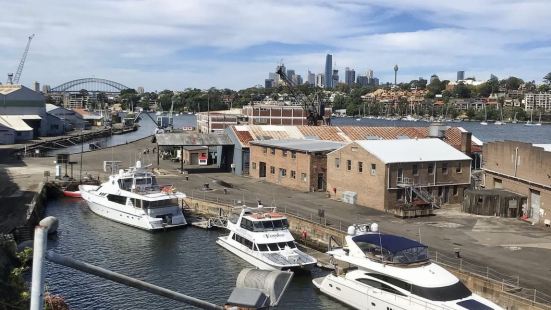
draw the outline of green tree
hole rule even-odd
[[[522,79],[512,76],[505,80],[505,86],[507,90],[518,90],[519,88],[524,82]]]
[[[474,119],[476,115],[476,110],[475,112],[474,108],[469,108],[466,113],[466,116],[470,119]]]
[[[427,89],[433,94],[440,94],[445,88],[439,78],[435,78],[431,80],[432,81],[428,84]]]
[[[455,97],[460,98],[470,98],[471,96],[471,91],[469,87],[462,82],[459,82],[454,88],[454,89],[453,93]]]
[[[551,85],[551,72],[550,72],[544,76],[543,79],[546,84]]]

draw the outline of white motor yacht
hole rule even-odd
[[[187,197],[184,193],[174,191],[173,187],[169,185],[163,186],[157,184],[155,176],[145,168],[141,166],[141,162],[137,161],[136,166],[126,170],[121,169],[117,175],[111,175],[108,181],[99,186],[87,185],[80,185],[79,189],[82,197],[87,203],[90,209],[96,214],[120,223],[147,230],[156,230],[182,226],[187,224],[178,200]]]
[[[269,207],[263,207],[260,205],[256,208],[252,208],[244,207],[237,218],[233,222],[231,218],[227,224],[227,228],[230,232],[230,235],[219,237],[217,243],[226,249],[258,268],[268,270],[299,269],[308,268],[317,263],[317,260],[298,249],[292,236],[288,229],[288,222],[285,216],[275,211],[275,208]]]
[[[351,226],[346,237],[346,247],[327,252],[338,262],[336,272],[313,280],[314,285],[322,292],[346,304],[358,309],[463,309],[479,309],[484,310],[503,309],[497,305],[473,293],[454,275],[442,267],[430,261],[426,246],[416,241],[398,236],[379,233],[377,224]],[[341,268],[340,261],[349,266],[348,270]]]

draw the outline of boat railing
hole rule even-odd
[[[376,294],[370,294],[370,299],[374,299],[378,300],[383,303],[389,303],[389,297],[391,294],[394,298],[395,303],[396,302],[395,306],[403,307],[401,309],[410,309],[413,305],[422,307],[424,309],[432,310],[436,310],[449,309],[449,307],[446,307],[435,304],[416,297],[412,295],[406,296],[402,296],[395,294],[387,293],[384,299],[376,297]],[[395,309],[397,308],[392,308]]]
[[[175,187],[171,184],[166,184],[162,185],[142,186],[138,186],[132,190],[132,192],[137,193],[144,194],[162,192],[170,193],[175,192]]]

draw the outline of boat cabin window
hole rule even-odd
[[[365,274],[369,276],[390,284],[405,290],[411,292],[412,288],[411,289],[412,285],[411,284],[396,278],[387,275],[374,273],[367,273]]]
[[[154,208],[174,206],[179,206],[178,200],[179,199],[176,198],[172,199],[166,199],[155,201],[150,201],[142,200],[142,207],[145,208]]]
[[[355,280],[359,282],[367,285],[376,289],[379,289],[383,291],[398,295],[404,296],[406,295],[402,293],[388,285],[372,279],[362,278],[360,278]]]
[[[249,240],[239,235],[235,234],[233,234],[232,239],[233,239],[241,244],[246,246],[247,248],[252,249],[253,243]]]
[[[267,244],[257,244],[257,246],[258,250],[263,252],[268,251],[268,247]]]
[[[119,179],[118,182],[119,187],[124,190],[130,191],[132,186],[133,180],[132,178],[125,178],[123,179]]]
[[[244,228],[250,231],[253,231],[253,222],[248,219],[244,218],[242,218],[240,225],[240,227]]]
[[[117,195],[110,194],[106,196],[108,200],[119,204],[126,205],[126,197]]]
[[[423,287],[415,285],[412,285],[412,293],[418,296],[434,301],[448,301],[466,298],[472,295],[471,291],[461,282],[459,281],[449,286],[441,287]]]
[[[278,243],[272,243],[268,244],[269,249],[272,251],[278,251],[280,250],[277,244]]]
[[[266,231],[279,230],[283,230],[288,229],[289,225],[287,219],[279,219],[275,220],[268,220],[256,221],[252,222],[252,229],[247,228],[243,226],[243,220],[241,227],[245,228],[248,230],[258,232]],[[252,221],[246,220],[250,222]],[[247,219],[242,219],[245,220]]]

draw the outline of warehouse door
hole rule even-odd
[[[259,162],[259,177],[266,177],[266,163],[264,162]]]
[[[199,163],[198,157],[199,157],[198,155],[200,154],[196,153],[190,153],[190,164],[193,165],[198,165]]]
[[[540,191],[530,190],[530,195],[531,217],[533,222],[539,222],[540,212]]]

